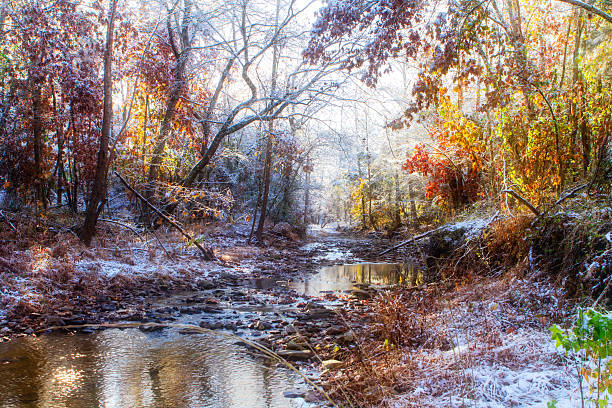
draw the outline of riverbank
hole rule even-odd
[[[542,235],[529,235],[530,245],[521,245],[521,233],[529,220],[520,218],[511,223],[487,219],[451,224],[418,245],[385,255],[384,260],[403,264],[368,264],[381,259],[380,253],[393,244],[389,241],[320,229],[302,240],[291,234],[269,234],[266,248],[246,245],[249,229],[247,224],[218,224],[193,233],[206,244],[216,243],[216,262],[205,261],[178,236],[168,233],[159,242],[153,234],[128,238],[116,227],[105,227],[96,246],[87,250],[72,234],[65,232],[38,242],[9,241],[1,255],[4,281],[2,324],[3,341],[23,336],[34,339],[49,332],[51,326],[85,325],[67,331],[98,336],[100,325],[116,322],[134,322],[147,348],[152,340],[170,342],[182,356],[183,343],[193,336],[214,339],[212,332],[238,340],[225,346],[237,355],[252,354],[258,362],[268,361],[249,345],[253,340],[296,366],[329,393],[339,406],[424,407],[475,405],[479,407],[542,406],[556,400],[559,407],[575,407],[577,402],[577,380],[564,354],[553,346],[547,327],[556,322],[567,326],[579,300],[562,273],[549,273],[550,257],[540,257],[554,244],[554,224],[545,221]],[[277,389],[294,406],[323,406],[324,398],[297,379]],[[605,277],[605,269],[595,271],[592,261],[592,277]],[[8,370],[20,360],[7,359],[2,362]],[[606,253],[592,252],[596,259],[605,260]],[[200,329],[173,328],[173,324],[188,325]],[[597,232],[609,224],[588,227]],[[444,265],[443,260],[453,263],[454,269]],[[537,243],[535,252],[528,247]]]
[[[336,234],[306,239],[269,234],[265,248],[246,244],[249,225],[237,223],[232,225],[224,224],[208,226],[197,232],[203,243],[214,245],[217,261],[204,261],[196,249],[188,246],[180,236],[170,231],[135,235],[115,225],[103,224],[97,242],[90,248],[84,247],[72,233],[52,231],[28,238],[8,230],[2,231],[0,255],[0,340],[5,341],[17,336],[37,334],[52,326],[83,324],[95,324],[129,320],[145,322],[150,320],[152,299],[174,294],[237,287],[257,289],[264,279],[271,288],[274,282],[304,278],[320,266],[369,258],[384,245]]]

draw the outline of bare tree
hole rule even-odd
[[[89,246],[95,233],[95,229],[98,218],[104,206],[107,187],[108,157],[109,144],[111,132],[113,112],[112,95],[112,63],[115,15],[116,10],[117,0],[109,0],[109,4],[106,43],[104,55],[104,90],[103,117],[99,148],[97,158],[97,163],[94,181],[92,187],[90,198],[87,205],[86,218],[82,229],[80,233],[80,238],[85,244]]]
[[[186,71],[192,51],[191,47],[192,37],[190,33],[190,28],[192,21],[192,5],[191,0],[184,0],[182,12],[182,21],[180,25],[173,29],[171,14],[174,13],[174,9],[167,11],[168,15],[166,23],[168,37],[173,54],[176,59],[174,70],[173,82],[170,87],[164,117],[154,143],[155,145],[149,165],[149,170],[147,178],[148,183],[146,194],[147,199],[150,199],[154,191],[153,183],[157,180],[160,166],[163,158],[163,154],[176,112],[177,105],[180,98],[187,85]],[[179,36],[179,40],[177,43],[175,37],[177,31]]]
[[[298,19],[311,5],[297,8],[297,0],[279,1],[278,24],[271,24],[268,20],[269,10],[261,10],[249,0],[238,0],[225,4],[231,12],[218,12],[216,18],[209,18],[205,21],[209,44],[192,46],[193,49],[206,49],[215,54],[219,68],[213,95],[197,118],[200,122],[205,142],[201,150],[201,157],[191,168],[180,184],[184,187],[193,187],[203,175],[206,168],[211,162],[227,137],[254,123],[286,118],[284,114],[288,106],[301,107],[293,111],[292,115],[301,115],[311,106],[329,99],[338,87],[339,79],[329,79],[336,73],[344,77],[345,73],[340,73],[338,62],[332,58],[319,66],[310,66],[298,55],[287,56],[283,63],[286,71],[276,73],[269,82],[261,78],[270,78],[274,58],[279,58],[278,49],[279,41],[306,44],[309,32],[299,25]],[[173,203],[165,206],[164,211],[171,212],[179,203]],[[222,96],[226,102],[223,107],[220,101]]]

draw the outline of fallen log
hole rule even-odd
[[[426,237],[440,230],[444,229],[448,227],[447,225],[442,225],[444,226],[439,227],[416,236],[414,236],[410,239],[406,241],[404,241],[398,244],[393,247],[386,250],[380,253],[379,255],[383,255],[390,252],[400,248],[410,243],[415,241]]]
[[[500,191],[503,193],[509,194],[525,205],[536,217],[540,217],[540,213],[531,203],[514,191],[509,189],[508,189]]]
[[[215,258],[213,250],[210,248],[205,248],[179,225],[173,221],[160,210],[152,204],[132,187],[128,184],[126,180],[115,170],[114,173],[126,187],[133,193],[147,206],[155,212],[164,220],[174,227],[177,230],[200,250],[206,260],[214,260]]]
[[[408,240],[402,242],[382,252],[378,255],[383,255],[411,243],[426,237],[438,231],[448,228],[454,224],[446,224],[439,227],[428,231],[419,235],[413,237]],[[486,222],[482,228],[488,227],[499,215],[499,210]]]

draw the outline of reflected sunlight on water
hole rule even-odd
[[[37,338],[23,338],[0,345],[0,358],[5,361],[0,366],[0,407],[160,407],[263,407],[278,408],[307,406],[303,399],[285,399],[282,392],[299,386],[300,382],[295,374],[277,366],[270,361],[252,356],[231,340],[213,334],[182,336],[168,329],[162,334],[148,334],[136,329],[110,329],[91,335],[48,335]]]
[[[303,281],[298,281],[290,283],[293,288],[300,293],[312,296],[317,296],[327,292],[338,292],[350,290],[357,284],[387,285],[402,284],[413,286],[423,283],[423,275],[411,264],[383,263],[360,263],[354,264],[328,266],[321,268],[319,272],[308,277]]]

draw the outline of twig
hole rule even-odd
[[[145,198],[127,183],[127,181],[115,170],[114,173],[126,187],[133,193],[145,204],[159,215],[163,219],[177,229],[177,230],[200,250],[206,260],[214,260],[215,258],[212,248],[205,248],[198,242],[188,233],[179,225],[168,217],[160,210],[152,204]]]
[[[0,219],[4,220],[14,232],[18,232],[18,231],[14,225],[11,222],[2,211],[1,209],[0,211]]]
[[[157,235],[154,229],[153,228],[152,233],[157,242],[164,252],[170,259],[174,259],[174,257],[170,254],[161,241]]]
[[[609,276],[608,281],[604,289],[593,304],[592,307],[594,307],[602,300],[609,290],[612,283],[612,280]]]
[[[126,224],[122,223],[118,221],[107,219],[99,218],[98,220],[103,222],[112,223],[128,229],[138,236],[140,240],[146,243],[146,241],[144,238],[137,230],[130,226]]]

